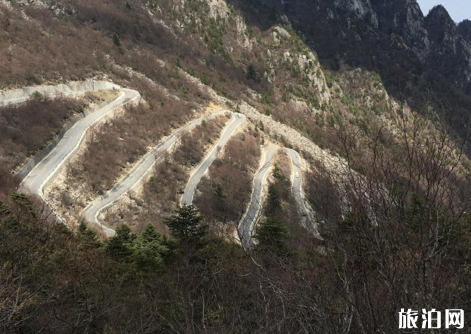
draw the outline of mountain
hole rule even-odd
[[[471,48],[469,43],[457,27],[443,6],[436,6],[430,12],[426,18],[425,25],[427,29],[432,46],[432,51],[429,56],[429,60],[427,65],[435,69],[451,82],[464,89],[469,92],[469,85],[471,78],[470,74],[471,72]]]
[[[298,0],[286,1],[259,0],[254,2],[235,0],[231,2],[243,8],[252,22],[262,27],[278,22],[285,21],[299,31],[306,43],[316,51],[322,64],[335,70],[343,66],[360,67],[379,73],[389,93],[400,99],[406,99],[411,104],[418,104],[417,108],[425,110],[430,102],[436,104],[437,113],[448,119],[459,133],[463,134],[467,132],[461,125],[469,121],[469,111],[470,73],[471,68],[469,38],[466,34],[466,26],[470,24],[464,21],[458,29],[443,6],[436,6],[425,18],[415,0],[384,1],[380,0],[326,1],[321,0],[313,1]]]
[[[470,43],[471,37],[471,21],[469,20],[465,20],[458,24],[458,29],[461,34],[465,40],[469,43]]]
[[[416,0],[0,0],[0,333],[398,333],[399,309],[453,308],[471,312],[469,280],[471,170],[469,132],[471,103],[471,21],[454,24],[444,6],[435,6],[425,17]]]

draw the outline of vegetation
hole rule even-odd
[[[192,168],[197,165],[219,136],[222,129],[227,119],[227,115],[222,115],[196,126],[190,133],[184,133],[176,145],[175,149],[155,165],[152,175],[144,186],[143,193],[129,196],[132,205],[117,206],[117,210],[110,210],[106,212],[106,220],[111,226],[116,227],[122,224],[130,224],[134,232],[141,233],[150,220],[161,233],[168,233],[166,227],[163,223],[165,216],[170,214],[177,205],[179,197],[185,186]],[[139,212],[137,218],[135,212]]]
[[[286,227],[282,224],[275,218],[268,218],[267,220],[260,224],[255,237],[258,241],[258,249],[264,251],[272,253],[279,256],[285,256],[289,254],[288,241],[290,237]]]
[[[252,178],[259,165],[260,153],[260,134],[255,130],[246,131],[229,140],[224,149],[223,156],[218,159],[210,166],[209,173],[209,177],[203,179],[198,186],[198,192],[195,198],[195,205],[199,208],[204,219],[209,222],[228,224],[233,224],[238,223],[243,213],[250,198],[252,187]],[[211,224],[211,228],[214,232],[218,229],[216,224]]]
[[[181,142],[179,148],[175,153],[175,160],[179,163],[188,167],[195,166],[201,161],[204,156],[207,149],[208,145],[214,143],[219,136],[227,120],[227,116],[220,116],[213,120],[209,121],[204,121],[189,133],[182,135]]]
[[[282,158],[278,161],[265,210],[266,220],[258,227],[258,248],[249,256],[238,246],[205,233],[204,222],[193,206],[180,208],[165,220],[173,234],[171,239],[164,238],[150,225],[137,237],[125,226],[119,227],[116,236],[103,243],[82,225],[75,236],[69,231],[42,218],[43,210],[23,195],[15,194],[0,206],[0,259],[2,263],[1,317],[0,327],[4,333],[35,332],[42,328],[51,332],[76,331],[132,333],[139,329],[144,333],[177,331],[222,332],[270,331],[275,324],[280,332],[296,333],[306,329],[311,333],[337,333],[348,327],[357,330],[393,332],[397,329],[395,305],[420,304],[458,305],[468,311],[469,274],[466,268],[470,232],[468,215],[469,185],[447,171],[459,157],[442,144],[440,150],[430,150],[440,142],[426,146],[408,136],[409,148],[394,148],[390,151],[368,150],[372,155],[347,154],[370,166],[361,184],[354,171],[346,176],[345,187],[349,205],[341,210],[342,215],[323,216],[324,253],[317,253],[318,242],[312,240],[295,249],[290,238],[287,205],[289,201],[289,184]],[[427,171],[429,184],[422,183],[420,171]],[[416,159],[404,161],[403,149]],[[387,187],[388,192],[378,192],[379,184]],[[338,314],[346,314],[348,321],[339,320]],[[372,303],[373,315],[368,310],[367,303]],[[317,185],[329,182],[318,178]],[[370,138],[376,143],[377,133]]]
[[[180,243],[192,243],[201,240],[205,235],[205,228],[201,226],[202,219],[196,209],[192,204],[188,206],[184,205],[184,206],[178,208],[175,214],[163,221],[168,226],[171,233]]]
[[[87,103],[83,100],[82,102],[71,99],[57,99],[53,100],[36,98],[23,104],[4,107],[0,107],[0,147],[2,148],[0,158],[1,163],[6,170],[13,170],[20,166],[32,155],[45,146],[62,128],[66,121],[82,112]]]
[[[116,34],[114,34],[112,40],[113,38],[113,43],[118,47],[122,46],[121,45],[121,43],[118,35]]]
[[[297,129],[302,135],[343,158],[340,170],[302,151],[310,171],[304,175],[305,195],[315,212],[322,240],[317,240],[301,224],[289,182],[291,173],[287,157],[279,153],[255,236],[257,246],[248,251],[229,239],[250,198],[252,181],[266,136],[281,143],[290,138],[280,136],[264,119],[255,121],[231,140],[199,186],[194,206],[175,207],[192,167],[199,162],[221,128],[224,119],[204,123],[182,139],[174,151],[157,164],[140,197],[130,192],[128,200],[106,219],[113,221],[116,236],[103,241],[82,222],[74,232],[53,221],[54,213],[42,201],[14,192],[19,182],[10,171],[45,145],[70,117],[82,111],[82,105],[63,100],[51,101],[39,95],[25,106],[0,109],[0,333],[46,333],[396,333],[398,308],[462,308],[467,315],[471,311],[470,296],[470,166],[460,132],[449,131],[450,124],[466,127],[469,95],[410,62],[410,47],[388,53],[391,43],[381,32],[372,39],[376,43],[363,60],[364,45],[353,35],[335,44],[329,35],[321,33],[312,24],[323,24],[330,1],[293,1],[290,6],[317,4],[322,10],[302,11],[301,19],[291,20],[294,28],[285,27],[291,36],[273,40],[273,25],[298,12],[270,6],[269,2],[234,0],[225,18],[211,12],[206,1],[117,1],[57,0],[54,10],[29,5],[11,10],[1,4],[0,85],[5,88],[102,76],[141,92],[144,102],[123,112],[92,131],[87,147],[67,168],[65,186],[53,194],[64,200],[60,206],[77,214],[89,199],[103,193],[152,146],[194,116],[194,111],[206,106],[210,96],[185,76],[185,70],[228,99],[227,107],[248,103],[275,120]],[[371,43],[363,24],[351,20],[346,31],[339,21],[334,36],[360,33],[363,43]],[[295,30],[326,47],[318,51],[325,68],[320,66]],[[334,21],[344,13],[332,10]],[[387,61],[390,54],[401,61]],[[344,47],[349,53],[338,53]]]
[[[148,94],[154,94],[149,99],[147,105],[143,104],[136,107],[129,107],[123,114],[119,115],[92,132],[89,138],[89,145],[75,163],[69,166],[67,183],[72,187],[80,188],[89,193],[102,194],[113,186],[115,181],[121,173],[124,167],[137,161],[144,155],[149,146],[155,146],[168,131],[183,124],[188,121],[193,105],[185,105],[165,97],[161,92],[148,88]],[[114,160],[113,164],[107,163]]]

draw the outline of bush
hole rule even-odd
[[[112,38],[114,44],[119,47],[121,46],[121,44],[119,36],[116,34],[114,34]]]
[[[43,99],[41,93],[35,94],[35,99],[22,104],[0,108],[0,146],[2,149],[0,152],[0,159],[4,167],[9,170],[14,169],[24,163],[27,158],[46,146],[62,128],[67,120],[83,110],[85,103],[72,99]]]

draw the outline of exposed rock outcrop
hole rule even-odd
[[[376,14],[373,10],[371,5],[370,0],[335,0],[334,3],[337,8],[344,11],[359,20],[364,20],[376,28],[378,28],[378,19]]]
[[[469,20],[463,20],[458,26],[458,30],[463,38],[469,43],[471,44],[471,21]]]
[[[433,48],[429,56],[429,64],[439,70],[446,77],[458,84],[462,83],[467,84],[471,83],[471,49],[470,45],[465,39],[459,31],[455,23],[451,18],[446,10],[443,6],[440,5],[433,8],[428,15],[425,22]]]

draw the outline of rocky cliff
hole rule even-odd
[[[416,0],[350,0],[346,1],[310,0],[293,0],[289,1],[269,0],[248,1],[244,0],[228,0],[243,9],[251,19],[263,29],[279,21],[292,26],[312,49],[316,51],[320,61],[325,67],[335,70],[345,67],[362,68],[379,73],[389,93],[398,99],[406,101],[420,110],[424,110],[432,106],[434,117],[438,114],[452,123],[459,133],[464,133],[463,123],[469,122],[468,112],[471,108],[471,99],[469,95],[471,88],[471,21],[466,21],[456,26],[443,6],[437,6],[425,17]]]

